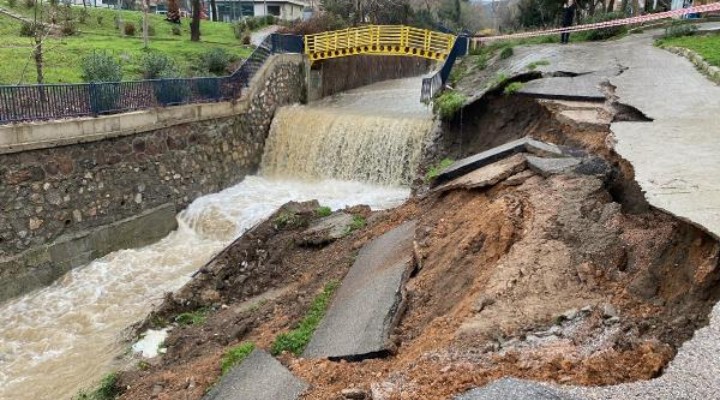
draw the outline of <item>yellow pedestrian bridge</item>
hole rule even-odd
[[[455,35],[400,25],[369,25],[360,27],[351,28],[308,35],[304,36],[304,52],[311,62],[354,55],[368,54],[373,55],[395,55],[420,57],[441,61],[446,59],[452,50],[456,38]]]

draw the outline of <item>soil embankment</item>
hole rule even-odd
[[[257,348],[270,349],[277,335],[295,328],[328,282],[342,281],[362,246],[406,221],[415,220],[415,270],[406,285],[405,310],[393,333],[394,353],[354,362],[301,358],[285,352],[279,360],[310,386],[305,399],[342,399],[344,389],[353,388],[356,395],[374,399],[445,399],[504,376],[583,385],[606,385],[658,377],[679,348],[700,327],[707,324],[708,312],[720,296],[718,264],[719,244],[700,229],[648,206],[634,180],[632,167],[613,152],[609,134],[610,120],[633,117],[627,109],[613,103],[538,100],[492,93],[464,110],[466,119],[445,124],[421,171],[443,156],[464,157],[526,135],[560,145],[565,152],[583,160],[577,168],[551,175],[526,167],[508,177],[484,188],[468,189],[458,186],[441,192],[419,184],[412,199],[394,210],[375,212],[360,206],[343,211],[368,223],[331,240],[306,240],[306,228],[321,219],[317,203],[290,203],[236,241],[197,274],[182,291],[168,296],[162,307],[147,319],[144,326],[173,326],[166,343],[167,354],[119,377],[124,399],[198,399],[219,379],[222,353],[241,342],[254,342]],[[202,310],[208,318],[203,323],[185,325],[174,322],[179,314]]]

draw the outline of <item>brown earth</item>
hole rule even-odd
[[[407,284],[407,309],[393,335],[398,351],[389,357],[355,362],[302,359],[286,353],[279,360],[312,386],[303,399],[341,399],[341,390],[356,386],[376,399],[443,399],[505,375],[579,385],[606,385],[656,377],[694,331],[707,323],[708,312],[719,296],[718,243],[699,229],[647,206],[632,179],[632,168],[614,154],[608,140],[607,123],[580,124],[555,118],[562,111],[579,105],[521,99],[523,106],[542,121],[535,123],[509,108],[504,123],[494,122],[506,139],[527,134],[599,156],[611,167],[609,173],[594,175],[568,174],[547,178],[524,171],[489,188],[432,193],[424,190],[397,209],[375,213],[361,206],[346,211],[367,218],[368,226],[323,247],[299,246],[301,232],[318,217],[314,211],[318,204],[290,204],[233,243],[177,294],[169,295],[161,308],[147,319],[141,328],[167,324],[182,312],[206,308],[211,310],[205,324],[173,327],[166,342],[167,354],[146,366],[120,374],[121,399],[199,399],[219,377],[221,355],[230,347],[248,340],[267,350],[277,334],[293,328],[306,312],[314,296],[331,280],[342,280],[361,246],[407,220],[417,219],[418,269]],[[458,154],[483,150],[498,140],[469,139],[444,146]],[[613,105],[600,105],[610,119]],[[488,101],[511,102],[507,97]]]

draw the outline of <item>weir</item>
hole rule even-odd
[[[291,106],[279,110],[266,146],[260,176],[249,176],[240,183],[220,192],[195,199],[177,218],[179,228],[157,243],[143,248],[118,251],[71,271],[52,285],[0,304],[0,398],[22,400],[67,399],[108,372],[119,368],[128,361],[120,358],[128,348],[120,334],[131,324],[143,318],[153,305],[160,302],[165,292],[176,290],[188,281],[192,274],[228,243],[287,202],[315,199],[334,209],[357,204],[366,204],[374,208],[388,208],[400,204],[409,194],[408,185],[417,166],[425,139],[430,131],[432,117],[429,109],[417,103],[418,79],[405,79],[374,85],[343,94],[311,106]]]

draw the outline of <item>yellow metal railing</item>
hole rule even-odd
[[[305,54],[313,61],[362,54],[395,55],[417,56],[437,60],[444,60],[450,52],[455,40],[455,36],[448,34],[400,25],[371,25],[341,30],[325,32],[304,36]]]

